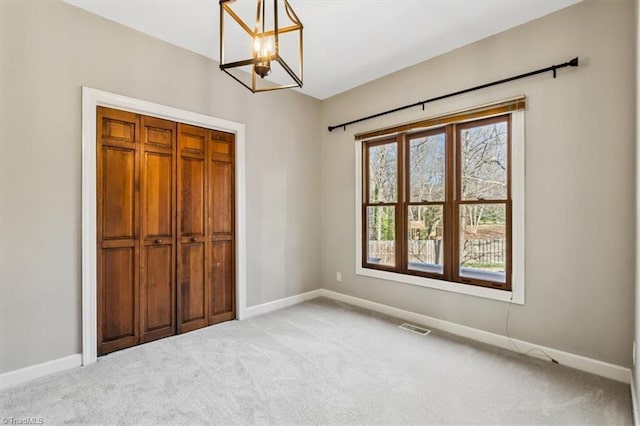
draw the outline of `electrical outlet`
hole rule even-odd
[[[341,272],[336,272],[336,281],[338,282],[342,282],[342,276]]]

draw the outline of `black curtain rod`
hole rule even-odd
[[[337,128],[343,128],[345,131],[347,126],[403,110],[418,106],[422,106],[423,110],[425,104],[452,97],[493,86],[521,79],[535,75],[551,71],[553,72],[553,78],[556,78],[556,70],[561,68],[570,67],[578,67],[580,58],[576,57],[564,63],[543,68],[515,76],[495,81],[466,89],[439,96],[429,99],[406,105],[378,113],[333,126],[328,126],[329,133]]]

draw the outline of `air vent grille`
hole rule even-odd
[[[399,326],[399,328],[421,335],[427,335],[432,331],[412,324],[407,323],[403,323],[403,324]]]

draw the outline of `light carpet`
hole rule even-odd
[[[325,299],[318,299],[245,321],[233,321],[121,351],[100,358],[96,364],[56,374],[1,392],[1,418],[43,417],[45,423],[226,424],[621,424],[633,424],[629,385],[435,331],[424,337],[398,328],[402,321]]]

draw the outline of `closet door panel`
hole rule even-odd
[[[135,153],[133,149],[128,150],[106,146],[102,150],[102,163],[103,176],[102,195],[103,199],[102,210],[102,236],[103,240],[128,238],[133,239],[134,235],[135,214],[134,201],[135,186],[134,171]]]
[[[142,153],[141,176],[141,222],[142,238],[141,293],[141,339],[145,342],[176,334],[175,304],[176,292],[175,264],[176,228],[176,190],[175,167],[176,123],[152,117],[141,116],[141,149]]]
[[[105,142],[120,142],[132,144],[135,142],[136,136],[136,118],[135,114],[122,111],[98,107],[102,112],[102,131],[98,134],[104,139],[109,139]]]
[[[204,186],[205,182],[204,165],[204,159],[185,157],[181,159],[182,166],[181,181],[182,208],[181,225],[182,235],[204,235],[204,219],[205,215],[204,208]]]
[[[182,268],[181,280],[182,312],[182,323],[191,325],[197,328],[206,319],[205,281],[205,252],[203,243],[191,243],[183,245],[181,262]],[[197,325],[192,323],[197,322]]]
[[[222,132],[212,131],[208,153],[209,160],[208,165],[208,226],[210,246],[209,280],[208,285],[210,289],[209,314],[209,325],[235,318],[235,280],[234,267],[235,263],[234,250],[235,206],[234,149],[234,135]]]
[[[174,314],[173,316],[174,305],[173,301],[175,297],[174,293],[173,276],[173,253],[171,245],[158,245],[156,246],[150,246],[145,249],[146,289],[146,297],[142,300],[145,304],[144,333],[148,334],[164,328],[169,335],[176,333],[173,329],[174,321]]]
[[[136,114],[100,107],[97,111],[97,220],[98,268],[97,272],[98,316],[97,320],[98,338],[98,354],[103,354],[137,344],[139,340],[139,262],[140,246],[138,238],[139,228],[139,195],[136,189],[139,181],[138,148],[139,119]]]
[[[210,279],[212,289],[211,294],[209,324],[213,324],[223,321],[235,318],[234,301],[233,272],[233,247],[231,241],[214,241],[212,244],[212,257]]]
[[[102,337],[103,344],[116,341],[115,347],[128,341],[130,346],[135,344],[137,323],[135,306],[136,294],[134,270],[135,260],[135,251],[133,247],[123,247],[102,250],[102,281],[104,285],[102,297],[103,324]]]
[[[209,211],[213,214],[209,214],[210,228],[212,234],[218,234],[222,233],[230,235],[233,228],[233,164],[213,160],[210,164],[210,194],[209,198],[210,202]]]
[[[146,237],[150,238],[165,237],[172,237],[173,233],[172,224],[174,214],[172,182],[172,155],[150,152],[145,152],[144,174],[146,180],[143,196],[143,200],[145,212],[144,219],[146,227]]]
[[[182,146],[184,150],[193,153],[197,154],[204,155],[205,148],[206,142],[206,136],[202,132],[204,129],[197,128],[192,126],[181,125],[185,130],[182,134],[182,139],[183,141]]]
[[[143,140],[146,146],[155,146],[161,148],[173,149],[175,142],[175,130],[176,124],[170,121],[144,116]]]
[[[178,123],[178,235],[179,239],[178,248],[178,275],[179,279],[178,298],[178,332],[181,333],[206,326],[208,309],[207,268],[208,263],[206,235],[207,218],[206,203],[207,186],[205,154],[207,138],[207,133],[205,129]]]

